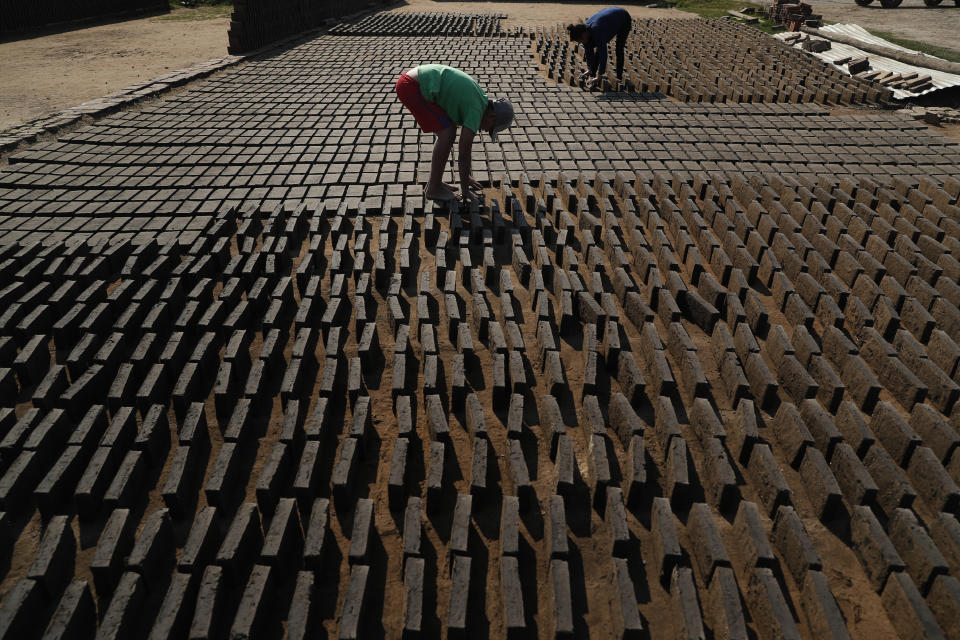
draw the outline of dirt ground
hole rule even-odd
[[[200,20],[180,18],[183,13],[196,10],[178,9],[171,14],[123,21],[9,42],[0,44],[0,130],[97,98],[139,82],[227,54],[228,13],[225,7],[220,11],[203,14],[219,16]]]
[[[954,49],[960,50],[960,37],[957,33],[957,27],[960,23],[960,7],[955,7],[952,0],[943,0],[939,7],[931,8],[925,6],[921,0],[904,0],[900,7],[892,9],[883,9],[878,0],[866,7],[861,7],[855,4],[854,0],[810,0],[814,13],[821,14],[824,20],[841,23],[855,23],[870,31],[881,31],[890,33],[900,37]]]

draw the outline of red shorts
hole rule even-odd
[[[419,85],[416,79],[405,73],[398,79],[395,89],[400,101],[412,114],[424,133],[435,133],[453,125],[451,120],[440,106],[425,99],[420,92]]]

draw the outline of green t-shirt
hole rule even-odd
[[[436,64],[428,64],[417,67],[417,78],[421,93],[426,100],[437,104],[443,109],[454,123],[469,128],[475,133],[479,131],[481,121],[487,107],[488,99],[483,89],[467,74],[457,69],[448,66]]]

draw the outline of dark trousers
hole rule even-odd
[[[616,74],[617,78],[622,78],[622,74],[624,65],[624,51],[626,42],[632,27],[632,19],[628,19],[617,34],[615,43],[616,63]]]

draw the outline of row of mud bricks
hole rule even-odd
[[[841,72],[751,28],[733,22],[718,20],[635,20],[633,30],[626,43],[623,82],[617,83],[612,42],[604,85],[605,90],[619,90],[663,93],[683,102],[870,104],[888,101],[893,95],[887,88]],[[557,27],[541,27],[531,34],[534,40],[531,45],[540,64],[546,66],[548,77],[572,86],[578,85],[580,72],[584,67],[582,49],[571,45],[564,29]]]
[[[14,575],[0,609],[2,637],[271,637],[285,620],[287,637],[309,637],[321,625],[344,639],[382,633],[470,635],[485,613],[474,598],[491,590],[503,614],[490,635],[520,635],[538,629],[567,638],[583,630],[583,573],[612,577],[611,623],[621,635],[677,633],[797,637],[807,632],[845,638],[849,631],[824,567],[833,560],[807,531],[820,520],[860,561],[860,581],[875,590],[892,627],[903,637],[956,637],[960,595],[960,453],[960,346],[960,182],[843,180],[658,173],[615,177],[502,175],[484,205],[425,210],[414,188],[396,208],[368,216],[337,202],[262,211],[253,206],[224,212],[191,244],[11,245],[0,248],[0,396],[0,533],[10,550],[30,549],[22,577]],[[652,616],[651,602],[675,607],[675,620]]]

